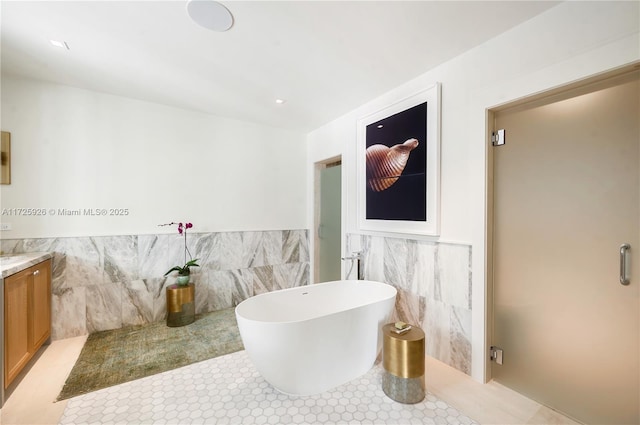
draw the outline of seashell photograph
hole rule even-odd
[[[396,144],[390,148],[384,145],[378,144],[369,146],[366,151],[367,182],[371,190],[378,192],[385,190],[392,186],[400,177],[404,169],[409,158],[410,152],[419,145],[418,139],[412,138],[401,144]]]
[[[389,220],[426,221],[427,201],[426,191],[427,187],[426,175],[427,161],[426,153],[427,115],[427,102],[418,105],[372,123],[366,126],[365,156],[366,170],[366,219]]]

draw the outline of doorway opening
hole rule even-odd
[[[487,162],[487,313],[488,345],[493,349],[487,355],[488,377],[582,423],[638,423],[640,390],[639,314],[640,214],[640,70],[635,65],[489,111],[488,129],[492,134],[504,129],[504,145],[488,147]]]
[[[342,234],[341,222],[342,210],[341,206],[342,188],[342,176],[341,157],[334,157],[315,164],[314,191],[314,283],[341,280],[341,269],[342,265],[341,258]]]

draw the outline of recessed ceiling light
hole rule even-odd
[[[69,50],[70,49],[68,44],[65,41],[49,40],[52,45],[56,47],[63,48],[67,50]]]
[[[279,104],[283,104],[287,101],[286,100],[278,98],[278,99],[275,100],[275,103]]]
[[[187,13],[194,22],[207,29],[214,31],[223,32],[228,30],[233,24],[233,17],[229,10],[222,4],[212,0],[189,0],[187,4]]]

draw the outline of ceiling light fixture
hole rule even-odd
[[[278,98],[278,99],[275,100],[275,103],[278,104],[284,104],[286,101],[283,99]]]
[[[69,46],[65,41],[49,40],[52,45],[56,47],[63,48],[67,50],[70,50]]]
[[[205,28],[213,31],[222,32],[226,31],[231,28],[234,22],[233,17],[229,10],[219,2],[211,0],[189,0],[187,3],[187,12],[191,19],[197,24]]]

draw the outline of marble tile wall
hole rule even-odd
[[[183,236],[170,234],[1,240],[0,249],[5,253],[15,253],[47,251],[53,253],[52,288],[52,340],[61,339],[99,331],[163,320],[166,314],[165,287],[175,282],[175,277],[162,275],[172,266],[183,262]],[[287,230],[283,231],[207,233],[189,233],[188,242],[193,258],[198,258],[201,267],[192,269],[192,281],[196,283],[196,313],[202,313],[232,307],[252,295],[278,289],[309,284],[309,243],[307,230]]]
[[[442,243],[376,236],[349,234],[347,238],[347,253],[355,251],[349,247],[358,247],[363,253],[363,279],[383,281],[392,285],[398,290],[394,320],[400,320],[421,327],[425,332],[427,354],[467,374],[471,372],[471,245]],[[356,278],[354,270],[348,278]]]

